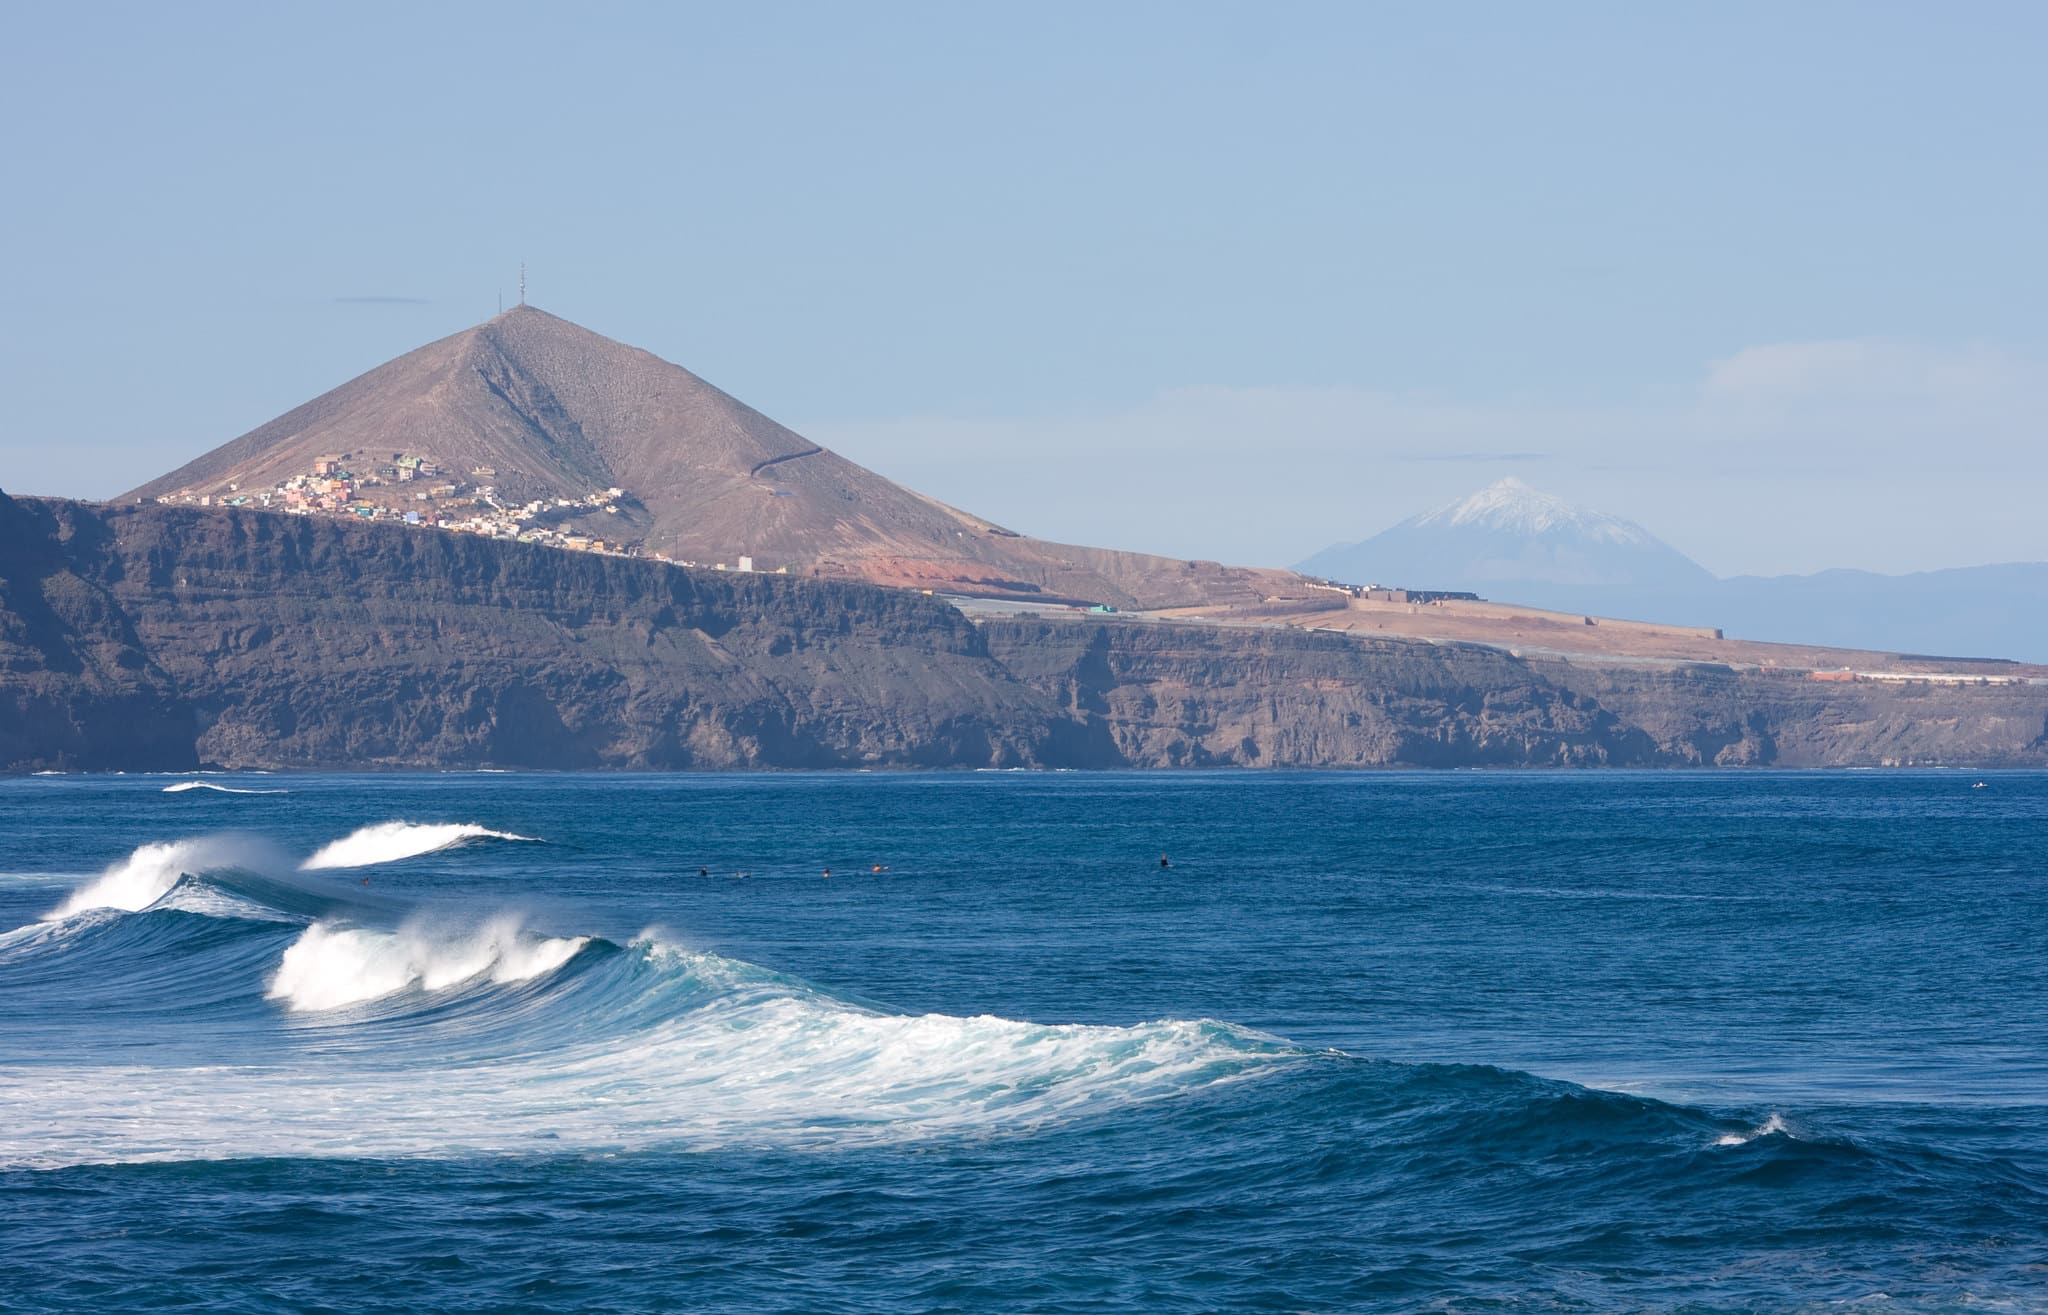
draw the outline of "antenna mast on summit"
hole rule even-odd
[[[522,260],[520,267],[519,304],[523,307],[526,303],[526,266]]]

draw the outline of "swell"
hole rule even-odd
[[[395,821],[366,826],[319,849],[301,865],[306,871],[358,867],[393,862],[451,848],[471,841],[489,839],[530,843],[534,838],[472,824],[426,824]]]
[[[1146,1125],[1183,1139],[1212,1135],[1284,1174],[1362,1173],[1451,1183],[1525,1164],[1538,1191],[1549,1166],[1679,1210],[1702,1183],[1739,1186],[1845,1173],[1901,1195],[1916,1181],[1975,1173],[1930,1147],[1862,1145],[1775,1110],[1708,1111],[1480,1066],[1393,1063],[1301,1049],[1280,1039],[1210,1019],[1166,1019],[1117,1027],[894,1012],[868,1007],[761,966],[691,948],[658,931],[618,940],[530,928],[510,911],[459,923],[298,865],[258,841],[220,837],[143,847],[97,880],[133,903],[165,872],[196,865],[135,911],[104,903],[0,937],[0,1012],[13,1039],[46,1025],[51,1046],[0,1064],[0,1165],[32,1166],[281,1157],[395,1159],[696,1151],[757,1147],[808,1150]],[[1992,1176],[2003,1200],[2042,1202],[2024,1182]]]
[[[277,845],[253,837],[223,834],[144,844],[78,887],[48,915],[62,920],[95,907],[138,912],[164,898],[183,877],[235,870],[273,876],[295,870],[311,872],[388,864],[485,840],[530,842],[532,838],[471,823],[421,823],[394,821],[366,826],[323,846],[301,862],[293,863]]]
[[[886,1013],[755,965],[686,948],[653,931],[626,942],[529,930],[512,911],[462,923],[278,861],[247,839],[215,838],[142,847],[65,903],[69,912],[0,938],[0,1014],[60,1001],[57,1020],[94,1037],[96,1063],[54,1051],[24,1069],[0,1068],[0,1163],[30,1164],[328,1154],[399,1156],[705,1147],[740,1144],[819,1145],[1022,1129],[1215,1087],[1302,1061],[1303,1052],[1276,1039],[1209,1020],[1166,1020],[1120,1027]],[[354,855],[391,854],[437,837],[433,829],[358,831]],[[460,842],[483,829],[447,826]]]
[[[135,914],[101,910],[43,928],[40,942],[4,951],[6,998],[96,991],[95,1015],[134,1014],[155,1029],[182,1015],[243,1062],[50,1064],[0,1073],[0,1163],[26,1165],[277,1157],[430,1158],[766,1147],[827,1148],[949,1137],[1017,1136],[1174,1102],[1174,1121],[1253,1117],[1290,1138],[1331,1138],[1338,1127],[1450,1167],[1515,1155],[1614,1157],[1618,1163],[1735,1154],[1781,1158],[1801,1139],[1782,1117],[1722,1115],[1481,1066],[1401,1064],[1316,1052],[1218,1021],[1170,1019],[1127,1026],[1051,1025],[994,1017],[898,1014],[863,1006],[755,964],[690,949],[652,932],[622,944],[599,936],[549,936],[503,914],[463,928],[398,908],[396,924],[344,902],[307,917],[271,907],[262,918],[192,910],[204,896],[255,904],[262,882],[236,873],[184,880],[160,905]]]
[[[219,939],[190,924],[225,921],[164,908],[134,915],[89,914],[99,925],[177,920],[121,946],[152,957],[109,988],[154,996],[239,974],[243,986],[205,1000],[255,1063],[41,1065],[0,1074],[0,1163],[23,1165],[285,1156],[419,1157],[695,1149],[753,1145],[828,1146],[1034,1129],[1087,1114],[1196,1093],[1302,1061],[1303,1053],[1279,1041],[1208,1020],[1169,1020],[1126,1027],[1037,1024],[993,1017],[891,1014],[859,1006],[754,966],[644,938],[629,944],[532,934],[508,919],[454,933],[411,924],[389,930],[313,921],[278,953],[276,928],[246,921]],[[111,948],[110,939],[82,936],[56,953]],[[252,957],[262,958],[261,979],[249,980]],[[251,1008],[259,989],[270,1008]]]

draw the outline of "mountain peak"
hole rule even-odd
[[[546,311],[530,303],[519,303],[504,309],[483,324],[487,325],[521,321],[525,321],[540,325],[558,326],[562,328],[595,335],[593,331],[564,318]]]
[[[804,438],[680,366],[522,302],[488,320],[394,358],[123,496],[135,499],[382,519],[694,563],[730,563],[932,589],[1161,607],[1262,599],[1293,586],[1287,574],[1034,541],[905,488]]]
[[[1515,476],[1506,476],[1469,495],[1412,519],[1411,526],[1471,527],[1528,536],[1560,535],[1622,545],[1649,546],[1658,541],[1636,523],[1595,510],[1581,508],[1558,496],[1535,489]]]
[[[1459,588],[1526,601],[1556,597],[1550,590],[1593,586],[1650,589],[1688,588],[1712,578],[1706,571],[1632,521],[1576,505],[1510,476],[1399,524],[1363,542],[1330,548],[1301,564],[1301,570],[1356,582],[1374,581],[1424,588]]]

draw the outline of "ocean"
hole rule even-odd
[[[10,1311],[402,1312],[1439,1310],[1444,1311],[2048,1311],[2048,774],[1519,772],[1423,774],[256,775],[40,777],[0,781],[0,1307]]]

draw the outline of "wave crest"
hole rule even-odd
[[[53,919],[64,919],[89,910],[104,908],[133,912],[147,908],[168,893],[183,875],[261,863],[270,852],[266,846],[243,837],[214,836],[144,844],[75,892],[47,916]]]
[[[536,838],[491,829],[475,824],[423,824],[395,821],[368,825],[320,848],[300,866],[305,870],[360,867],[386,863],[442,850],[473,840],[487,838],[531,843]]]
[[[265,993],[294,1011],[329,1010],[376,999],[414,988],[435,992],[481,979],[497,985],[521,982],[558,969],[590,942],[588,937],[542,937],[526,933],[515,918],[501,918],[468,935],[438,936],[417,927],[387,932],[317,923],[307,928],[287,950]]]
[[[471,825],[398,823],[362,828],[299,864],[253,839],[221,837],[145,845],[76,893],[59,914],[105,907],[127,914],[37,926],[35,967],[53,982],[85,982],[118,970],[124,997],[161,1002],[203,979],[219,1014],[208,1048],[232,1035],[264,1057],[256,1063],[50,1064],[19,1080],[0,1072],[0,1165],[337,1154],[391,1156],[844,1144],[964,1134],[1006,1133],[1273,1072],[1309,1056],[1279,1039],[1209,1020],[1172,1019],[1118,1026],[890,1012],[851,1001],[759,965],[676,947],[647,932],[629,942],[536,933],[511,914],[455,931],[425,912],[293,869],[356,866],[506,834]],[[284,1020],[305,1036],[275,1045]]]
[[[1734,1146],[1743,1145],[1759,1138],[1778,1136],[1794,1137],[1782,1115],[1774,1112],[1761,1124],[1745,1133],[1727,1133],[1718,1138],[1715,1144],[1719,1146]]]

